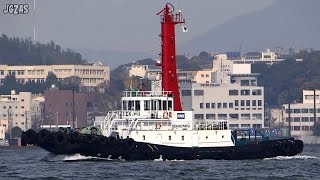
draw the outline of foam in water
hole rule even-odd
[[[301,155],[297,155],[295,156],[279,156],[271,158],[266,158],[263,160],[284,160],[299,159],[303,159],[301,160],[310,159],[316,159],[320,160],[320,158],[315,156]]]
[[[154,159],[154,161],[163,161],[162,156],[161,154],[159,158],[160,159]]]
[[[89,160],[112,160],[108,157],[109,158],[103,158],[88,156],[84,156],[79,154],[75,154],[73,155],[68,155],[62,160],[67,161],[74,161]]]

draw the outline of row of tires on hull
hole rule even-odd
[[[111,136],[107,137],[101,135],[85,134],[81,134],[77,132],[67,133],[61,131],[59,132],[51,132],[45,129],[40,130],[38,133],[30,129],[22,133],[21,142],[21,146],[32,145],[36,145],[46,150],[55,154],[72,154],[79,153],[83,155],[90,156],[105,158],[117,159],[122,158],[127,160],[142,159],[154,159],[159,156],[155,149],[150,146],[146,144],[141,144],[137,143],[131,138],[122,139]]]
[[[274,157],[279,156],[293,156],[298,154],[302,152],[303,150],[303,142],[300,140],[294,140],[293,138],[289,138],[287,139],[269,140],[257,142],[252,142],[250,143],[237,146],[236,147],[235,149],[229,151],[226,155],[226,159],[258,159]]]
[[[293,156],[298,154],[302,152],[303,150],[303,142],[300,140],[294,140],[293,138],[289,138],[289,139],[276,140],[272,140],[260,143],[259,146],[260,149],[263,149],[262,154],[268,156],[268,154],[273,155],[275,154],[279,156]]]

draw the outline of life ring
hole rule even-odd
[[[61,132],[57,132],[54,137],[54,140],[55,144],[62,145],[66,144],[67,142],[67,137],[65,133]]]
[[[49,131],[45,129],[41,129],[37,134],[37,142],[40,144],[45,143],[47,140],[49,136],[50,132]]]

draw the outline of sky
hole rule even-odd
[[[206,32],[210,29],[238,16],[263,9],[271,5],[276,0],[169,0],[165,1],[161,0],[87,0],[36,0],[35,12],[33,8],[33,0],[0,0],[0,25],[0,34],[6,34],[11,37],[33,38],[33,28],[35,23],[36,31],[35,40],[46,44],[52,40],[64,48],[79,49],[104,50],[108,50],[124,52],[137,52],[158,53],[160,50],[160,40],[158,36],[160,32],[160,18],[155,14],[163,8],[166,2],[172,3],[176,9],[181,9],[183,14],[186,19],[186,25],[189,30],[187,33],[182,33],[181,28],[177,28],[177,45],[182,44]],[[29,8],[28,14],[18,14],[20,15],[6,14],[3,12],[7,4],[28,4]]]

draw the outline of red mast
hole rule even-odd
[[[173,95],[174,103],[174,111],[181,111],[182,109],[180,97],[177,77],[176,68],[176,60],[175,37],[175,25],[177,24],[186,23],[182,16],[181,12],[173,14],[174,8],[171,3],[167,3],[166,5],[157,15],[161,14],[161,29],[162,51],[161,57],[162,59],[160,64],[159,64],[162,68],[162,91],[171,91]],[[170,8],[171,5],[172,11]]]

